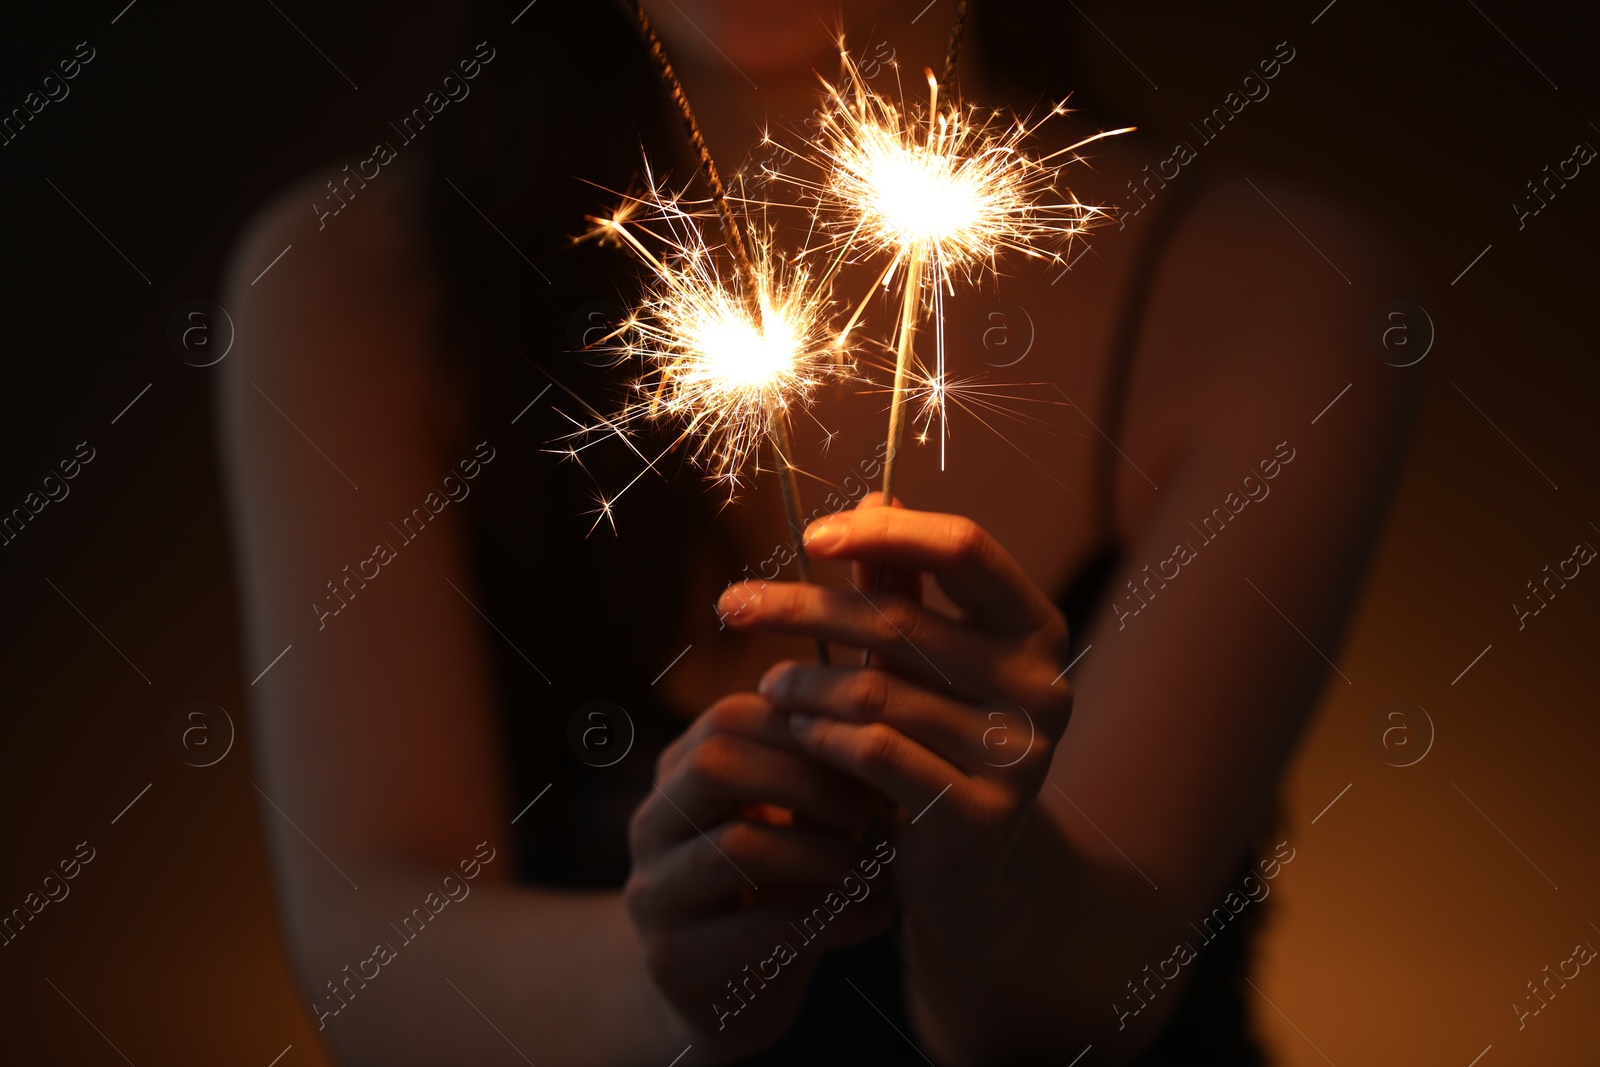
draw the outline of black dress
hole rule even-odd
[[[441,132],[437,179],[430,190],[434,239],[450,283],[444,343],[461,370],[472,442],[488,438],[497,454],[466,504],[478,602],[500,635],[490,635],[503,728],[519,879],[544,886],[616,891],[628,875],[625,826],[651,785],[656,755],[686,724],[653,698],[655,677],[683,647],[675,636],[689,590],[681,569],[660,563],[694,554],[725,564],[728,580],[738,577],[740,558],[714,518],[714,502],[687,466],[667,466],[669,480],[649,479],[630,492],[629,529],[591,535],[594,484],[620,486],[638,472],[638,459],[620,449],[594,449],[581,469],[553,454],[551,442],[572,428],[565,415],[615,394],[616,374],[577,355],[588,329],[617,315],[631,295],[621,290],[620,254],[591,246],[563,247],[560,237],[581,231],[581,214],[612,199],[577,185],[574,175],[624,189],[637,171],[641,148],[689,173],[680,137],[648,64],[630,45],[575,61],[572,49],[553,41],[520,53],[508,46],[474,91],[486,98],[461,106],[462,121]],[[753,1064],[926,1063],[908,1042],[895,929],[873,940],[826,956],[811,983],[800,1018],[781,1043],[748,1061]],[[1142,1063],[1251,1065],[1264,1062],[1248,1033],[1241,992],[1258,906],[1199,953],[1193,982],[1169,1030]],[[1196,171],[1158,203],[1123,301],[1100,425],[1116,439],[1133,355],[1156,269],[1203,180]],[[1058,600],[1075,633],[1082,635],[1118,560],[1112,524],[1114,449],[1107,442],[1098,458],[1095,490],[1103,547]],[[571,99],[598,101],[576,116],[559,99],[536,127],[521,128],[518,100],[535,99],[553,83],[571,84]]]

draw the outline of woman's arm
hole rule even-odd
[[[827,718],[799,731],[817,754],[881,787],[901,804],[902,876],[922,847],[936,854],[966,850],[980,870],[900,889],[906,901],[910,1007],[920,1043],[938,1061],[959,1064],[1081,1052],[1132,1056],[1156,1038],[1195,969],[1174,950],[1183,940],[1205,952],[1195,929],[1228,894],[1260,891],[1232,884],[1274,797],[1281,769],[1322,684],[1346,684],[1330,667],[1403,441],[1411,377],[1381,363],[1365,342],[1372,309],[1405,293],[1389,252],[1275,187],[1272,194],[1351,279],[1348,283],[1265,206],[1228,198],[1185,238],[1191,269],[1170,270],[1142,351],[1126,450],[1147,457],[1167,438],[1177,439],[1087,643],[1091,648],[1074,673],[1072,719],[1037,779],[991,769],[1006,757],[983,741],[995,708],[1026,706],[1048,750],[1060,694],[1043,681],[1066,666],[1050,620],[1030,618],[1009,557],[956,516],[895,520],[882,511],[827,520],[837,541],[813,549],[818,557],[885,561],[929,571],[964,610],[966,636],[892,594],[874,598],[896,627],[812,588],[771,586],[733,624],[826,636],[873,648],[890,679],[828,691],[810,667],[780,672],[813,679],[787,691],[773,674],[765,687],[778,706]],[[967,734],[953,736],[951,699],[966,699]],[[1019,607],[1005,614],[980,609],[1008,595]],[[1014,715],[1001,723],[1013,737],[1023,734]],[[1341,404],[1311,422],[1349,384]],[[1147,965],[1168,975],[1146,986]],[[906,633],[926,655],[909,654]]]
[[[235,320],[238,341],[225,363],[219,403],[254,673],[285,653],[252,687],[257,784],[293,962],[328,1040],[352,1063],[654,1063],[667,1062],[688,1043],[686,1032],[643,972],[640,944],[618,893],[581,894],[531,890],[512,885],[507,812],[483,623],[474,610],[459,508],[447,506],[408,544],[391,528],[456,470],[459,404],[435,369],[436,289],[412,240],[401,174],[387,175],[320,230],[310,207],[317,190],[293,191],[259,220],[236,251],[224,301]],[[426,923],[403,920],[445,896],[444,875],[468,892]],[[468,883],[457,864],[474,858],[481,841],[493,856]],[[381,542],[397,552],[374,576],[367,561]],[[386,943],[394,957],[381,965],[365,963]],[[495,478],[492,461],[477,477]]]

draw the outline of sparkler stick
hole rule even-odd
[[[893,484],[899,453],[904,437],[906,381],[913,355],[916,328],[921,299],[922,269],[926,239],[919,239],[909,243],[905,252],[906,274],[903,284],[901,316],[899,325],[895,372],[891,393],[891,403],[882,486],[883,506],[893,506]],[[964,1],[959,8],[947,55],[947,68],[953,68],[958,55],[961,32],[967,8]],[[937,115],[938,84],[930,70],[927,75],[930,86],[929,143],[931,149],[936,133],[934,125]],[[882,564],[875,569],[874,589],[882,584]],[[942,359],[937,378],[943,379]]]
[[[725,186],[676,71],[640,0],[628,0],[629,6],[683,123],[688,138],[697,155],[698,165],[711,191],[713,205],[716,209],[739,272],[739,288],[755,321],[760,324],[761,310],[755,296],[755,275],[744,233],[728,200]]]
[[[954,83],[956,77],[959,54],[970,6],[970,0],[958,0],[957,12],[952,27],[947,48],[943,81],[948,84]]]
[[[892,506],[894,477],[899,452],[904,439],[906,382],[911,362],[921,294],[922,253],[915,249],[908,255],[898,336],[895,371],[892,389],[886,453],[883,472],[882,493],[884,506]],[[875,587],[881,583],[881,564],[875,574]]]
[[[771,420],[772,434],[779,461],[788,476],[780,479],[786,514],[789,526],[792,544],[796,549],[796,564],[803,581],[809,583],[813,582],[813,574],[809,556],[804,549],[803,535],[804,521],[791,461],[792,447],[787,419],[780,414]],[[829,660],[826,644],[819,640],[817,644],[820,663],[827,664]]]
[[[700,169],[707,183],[728,244],[735,260],[738,290],[758,334],[763,336],[762,285],[744,232],[733,209],[724,184],[675,69],[640,0],[628,0],[636,22],[682,120],[691,145],[697,153]],[[798,571],[805,582],[812,581],[812,567],[803,540],[804,519],[795,469],[787,414],[774,393],[768,393],[766,422],[778,457],[777,470]],[[818,660],[825,665],[830,661],[826,642],[816,640]]]
[[[883,505],[890,506],[893,502],[893,479],[904,434],[906,382],[912,356],[922,273],[921,249],[914,248],[909,252],[896,357],[896,367],[891,393],[891,405],[882,488]],[[959,0],[948,41],[943,81],[955,83],[961,44],[970,8],[970,0]],[[932,125],[937,114],[938,83],[930,73],[930,144],[933,137]],[[943,347],[941,336],[939,366],[935,387],[944,382]],[[882,564],[874,572],[874,589],[882,585]]]

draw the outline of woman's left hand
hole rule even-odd
[[[795,736],[819,759],[877,788],[897,805],[893,844],[902,856],[893,867],[900,902],[913,914],[956,911],[1000,903],[1057,743],[1067,725],[1073,698],[1063,673],[1068,634],[1063,615],[988,532],[966,517],[865,505],[818,520],[807,529],[804,541],[814,558],[854,561],[853,588],[835,589],[800,583],[746,582],[729,587],[717,604],[725,623],[738,629],[811,637],[870,651],[872,667],[777,663],[763,678],[760,691],[777,709],[788,712]],[[923,604],[918,593],[922,571],[930,573],[961,613],[956,618]],[[889,576],[882,591],[874,591],[871,576],[880,563]]]

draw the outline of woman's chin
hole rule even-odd
[[[672,47],[698,53],[701,59],[725,60],[750,79],[831,65],[837,55],[837,42],[842,24],[842,6],[839,0],[675,0],[671,3],[646,4]],[[858,8],[885,6],[877,2],[851,5],[851,15],[859,15]]]

